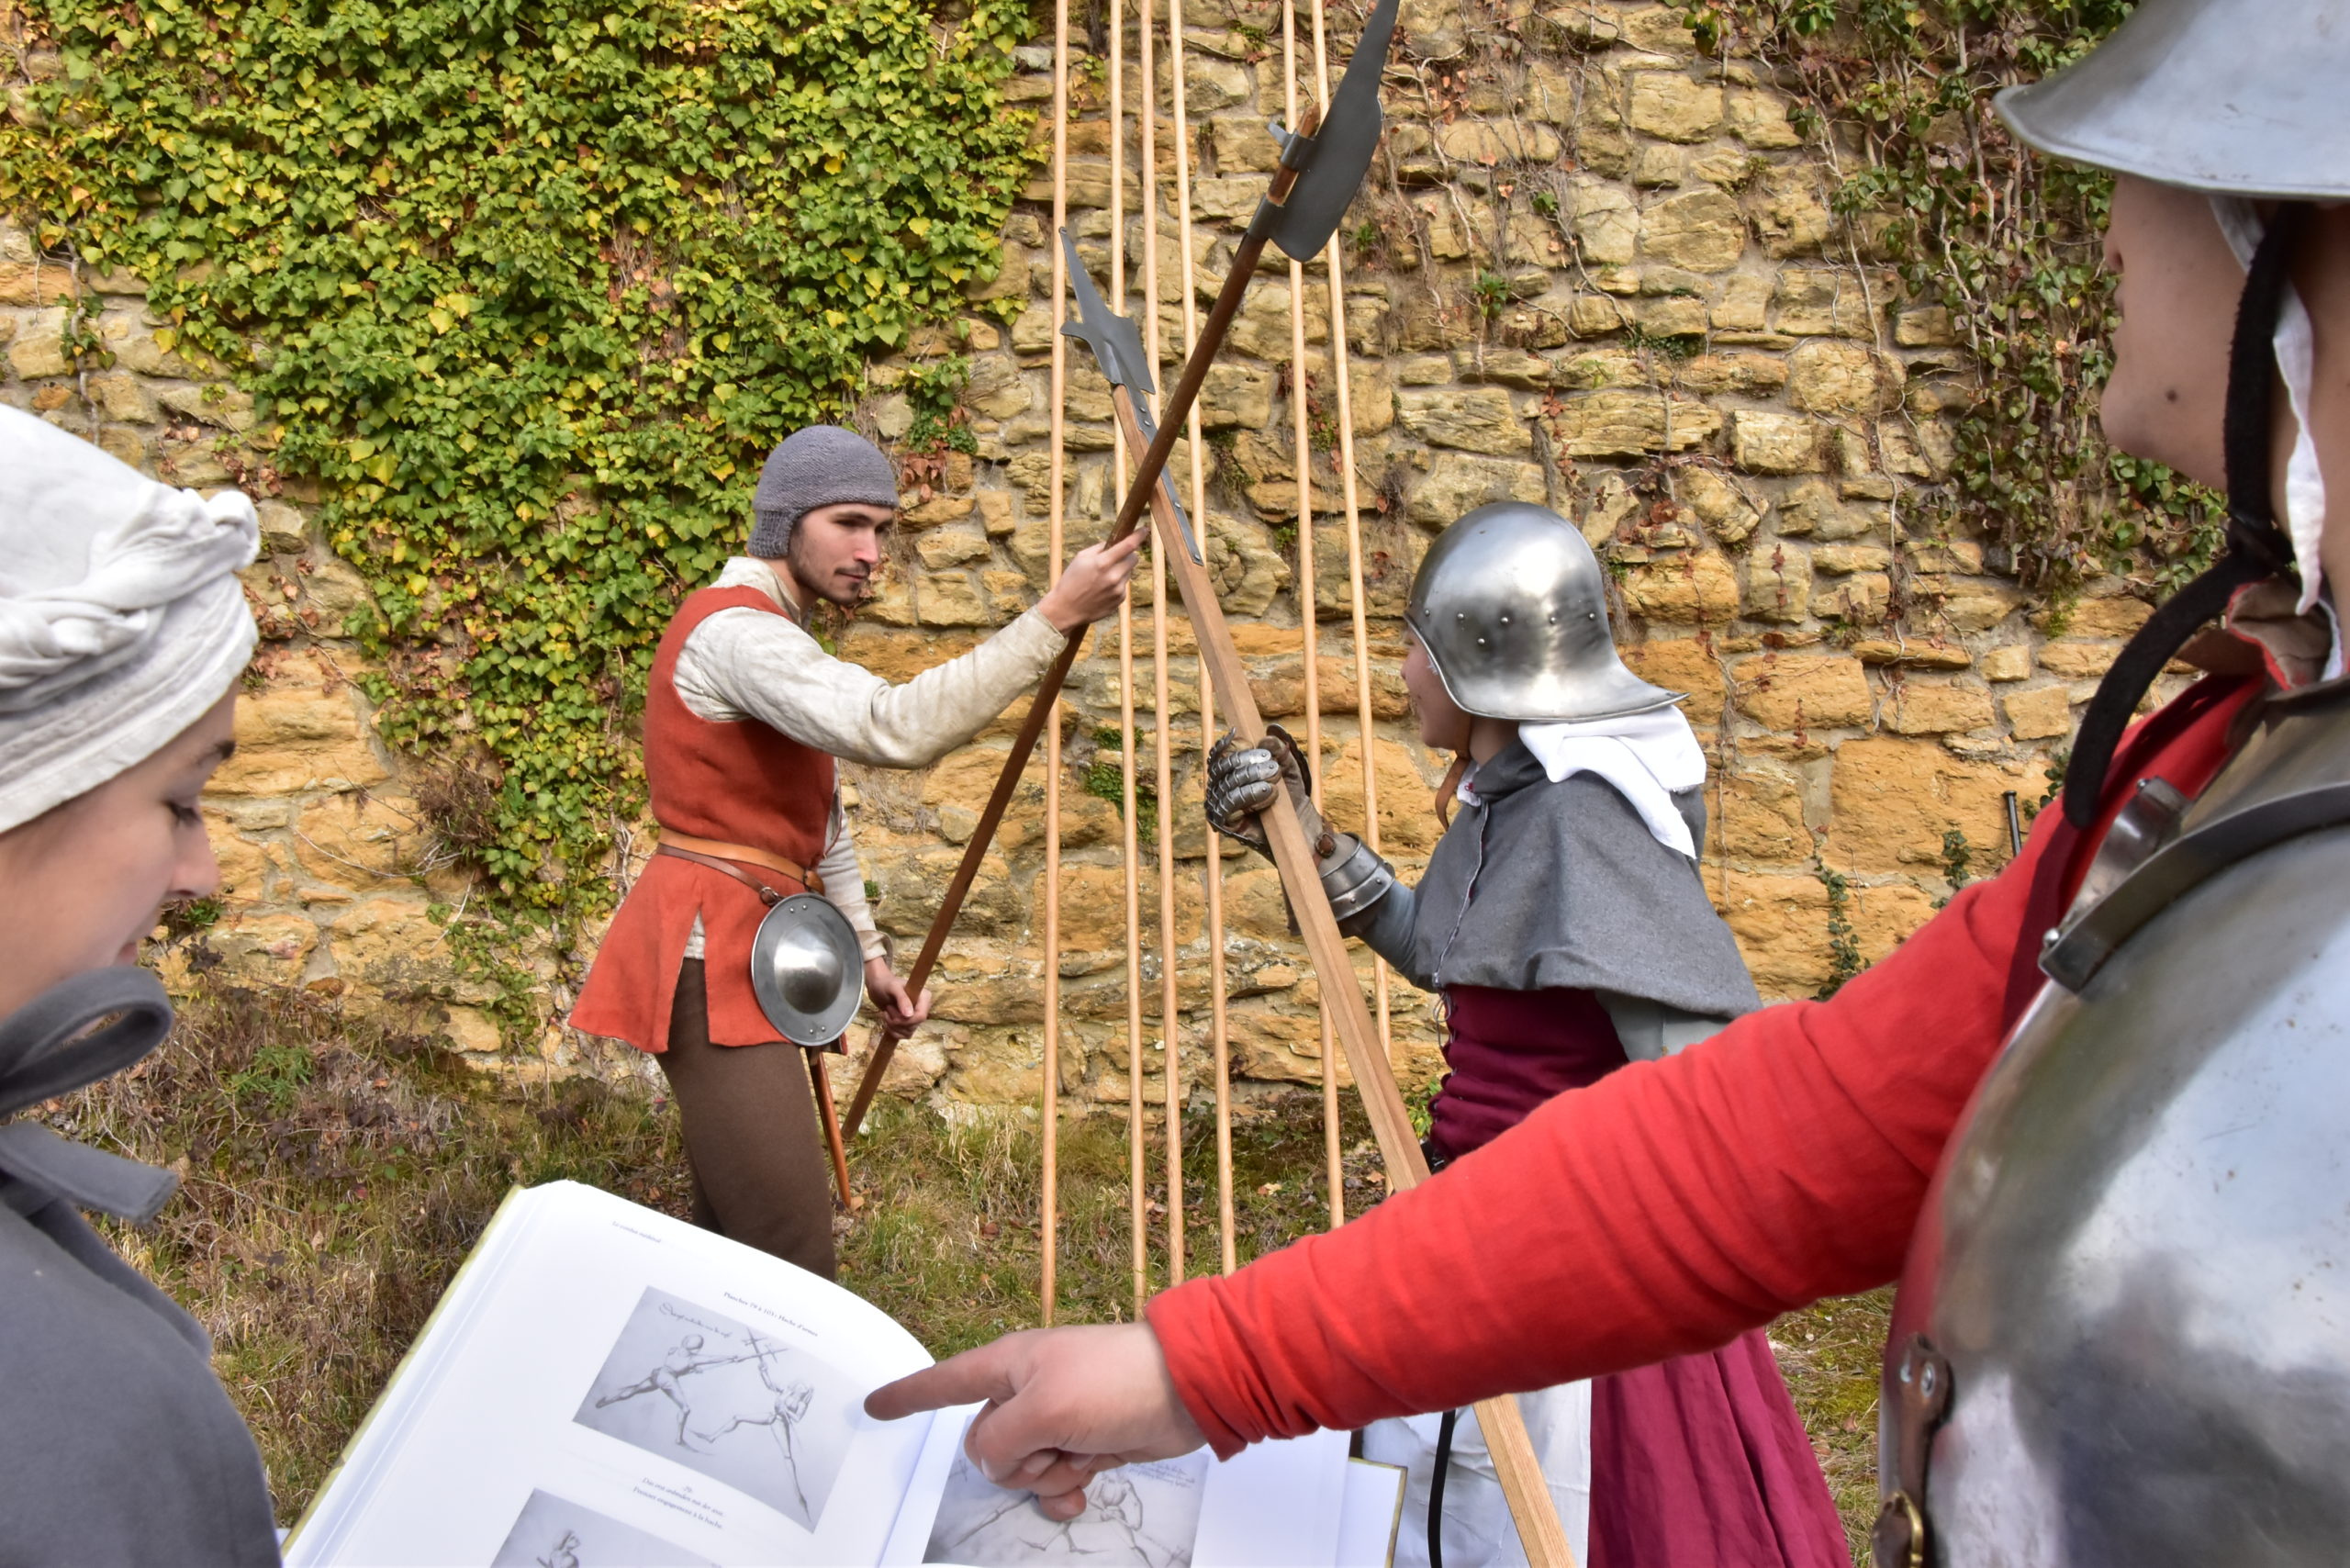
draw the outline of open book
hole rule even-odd
[[[1205,1451],[1103,1473],[1078,1521],[1048,1520],[1026,1494],[996,1489],[964,1459],[959,1439],[976,1406],[883,1424],[863,1415],[865,1394],[933,1360],[908,1332],[851,1293],[767,1255],[589,1187],[559,1182],[509,1194],[285,1548],[288,1564],[691,1568],[762,1564],[989,1564],[1079,1560],[1105,1568],[1244,1568],[1338,1564],[1344,1538],[1349,1562],[1385,1561],[1400,1473],[1348,1462],[1344,1433],[1260,1445],[1223,1465]]]

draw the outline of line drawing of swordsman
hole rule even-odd
[[[692,1406],[683,1385],[684,1380],[710,1366],[724,1364],[740,1358],[703,1358],[700,1354],[705,1342],[701,1335],[688,1332],[668,1351],[661,1364],[652,1369],[643,1380],[596,1400],[596,1408],[603,1408],[644,1394],[659,1393],[677,1407],[677,1446],[688,1451],[701,1451],[688,1441]]]
[[[1127,1476],[1113,1470],[1097,1477],[1090,1488],[1086,1511],[1076,1519],[1054,1523],[1035,1509],[1027,1495],[1015,1495],[955,1535],[933,1542],[932,1561],[984,1539],[990,1550],[977,1555],[976,1561],[1013,1562],[1005,1549],[1016,1547],[1018,1558],[1038,1561],[1091,1561],[1129,1568],[1178,1568],[1188,1562],[1189,1552],[1148,1534],[1146,1501],[1141,1492]]]
[[[790,1472],[792,1485],[804,1515],[811,1512],[800,1477],[799,1460],[793,1439],[794,1433],[811,1409],[815,1389],[805,1380],[792,1379],[778,1386],[771,1373],[770,1361],[781,1352],[755,1335],[751,1338],[752,1354],[759,1378],[771,1395],[770,1410],[760,1416],[735,1415],[714,1432],[696,1431],[694,1435],[711,1446],[742,1426],[766,1427],[777,1443]]]

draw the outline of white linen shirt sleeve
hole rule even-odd
[[[1064,635],[1033,609],[973,650],[895,687],[852,663],[833,656],[790,618],[744,607],[711,614],[689,634],[675,664],[674,685],[688,711],[709,722],[759,722],[834,756],[867,765],[904,768],[924,767],[968,740],[1043,676],[1067,643]],[[825,851],[814,868],[828,898],[850,923],[867,959],[886,956],[888,946],[872,917],[851,831],[835,792]],[[770,570],[754,558],[730,560],[717,586],[756,588],[781,605]],[[686,956],[701,957],[702,933],[698,916]]]
[[[834,809],[836,830],[831,843],[814,869],[823,883],[823,896],[836,906],[856,933],[863,958],[867,961],[888,956],[889,946],[873,918],[865,892],[863,873],[848,822],[836,802]]]
[[[970,739],[1045,675],[1067,639],[1034,609],[970,651],[895,687],[856,665],[827,654],[812,636],[788,618],[743,606],[711,613],[688,636],[675,664],[675,687],[690,711],[710,722],[757,721],[836,757],[871,766],[904,768],[924,767]],[[736,577],[738,560],[721,579]]]

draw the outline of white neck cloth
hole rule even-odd
[[[0,832],[15,827],[97,786],[152,755],[218,700],[242,669],[258,634],[235,574],[258,554],[258,522],[252,501],[234,490],[206,498],[146,477],[104,452],[28,413],[0,406]]]
[[[2316,600],[2323,581],[2320,545],[2326,512],[2325,488],[2309,417],[2314,370],[2313,326],[2303,301],[2288,278],[2284,289],[2273,341],[2279,370],[2297,427],[2279,509],[2279,521],[2292,542],[2302,588],[2296,612],[2306,614]],[[2214,195],[2210,199],[2216,220],[2241,264],[2248,269],[2266,227],[2255,203],[2245,198]]]
[[[1702,786],[1707,771],[1706,758],[1683,711],[1675,705],[1611,719],[1521,724],[1517,735],[1554,783],[1577,773],[1589,772],[1606,779],[1632,805],[1653,837],[1665,846],[1695,859],[1697,852],[1686,822],[1672,800],[1673,793]],[[1468,781],[1459,790],[1464,800],[1475,800]]]

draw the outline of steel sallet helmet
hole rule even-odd
[[[2022,140],[2045,153],[2167,185],[2240,196],[2330,201],[2350,199],[2350,113],[2344,113],[2345,83],[2350,83],[2350,10],[2335,0],[2145,0],[2132,16],[2092,52],[2056,76],[2001,92],[1996,106]]]
[[[1877,1562],[1885,1567],[2336,1563],[2350,1532],[2350,1166],[2341,1152],[2350,1087],[2350,683],[2336,679],[2271,700],[2254,735],[2192,803],[2158,779],[2138,781],[2063,922],[2040,946],[2048,982],[2015,1030],[1943,1154],[1905,1267],[1883,1385]],[[2250,198],[2350,200],[2350,10],[2334,0],[2147,0],[2110,39],[2059,77],[2002,95],[1998,107],[2022,140],[2042,151],[2167,184]],[[2265,454],[2276,280],[2262,298],[2255,256],[2231,374],[2259,395],[2231,400],[2232,445]],[[2266,521],[2265,469],[2241,477],[2231,466],[2236,521]],[[2225,601],[2225,581],[2164,633],[2180,636]],[[2074,778],[2066,814],[2084,826],[2102,794]],[[2126,719],[2137,693],[2110,680],[2098,700]],[[2148,644],[2138,666],[2158,669],[2174,642]],[[2248,562],[2236,584],[2277,567]]]
[[[1606,613],[1605,577],[1596,556],[1579,531],[1559,514],[1530,503],[1503,502],[1474,509],[1452,524],[1430,547],[1416,576],[1404,616],[1452,700],[1467,713],[1500,719],[1541,722],[1611,719],[1667,706],[1683,696],[1642,681],[1622,664],[1613,643]]]

